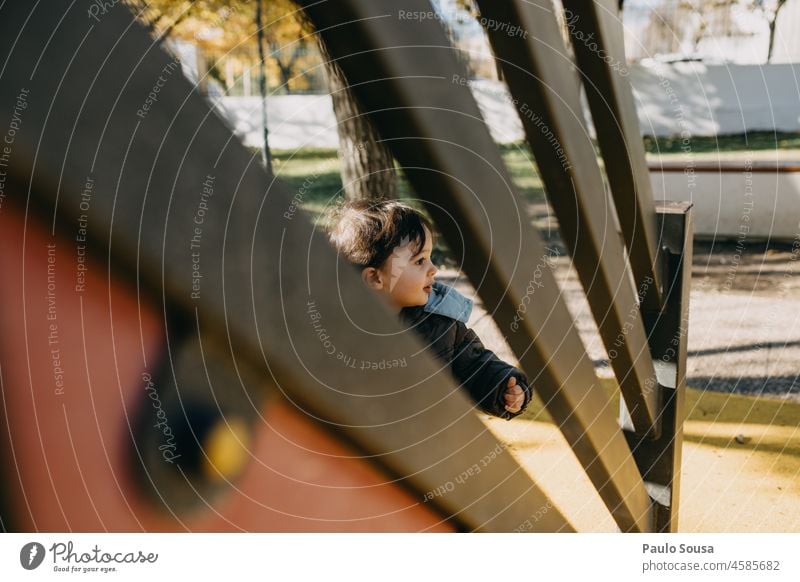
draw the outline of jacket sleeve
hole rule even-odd
[[[531,391],[527,377],[523,372],[500,359],[490,350],[485,347],[475,333],[461,322],[455,322],[456,326],[451,365],[454,376],[467,390],[482,410],[490,414],[509,420],[523,412],[531,400]],[[524,393],[524,402],[520,412],[512,413],[505,409],[504,395],[508,380],[511,376],[515,376]]]

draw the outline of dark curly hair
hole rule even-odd
[[[413,242],[415,243],[414,254],[418,253],[426,244],[425,226],[433,233],[433,228],[429,220],[420,212],[407,204],[394,200],[363,200],[343,204],[331,217],[328,232],[330,242],[349,262],[360,268],[374,267],[379,268],[390,256],[395,248]]]

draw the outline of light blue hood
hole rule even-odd
[[[473,301],[459,293],[454,288],[435,281],[432,286],[432,291],[423,310],[430,313],[434,313],[452,318],[462,322],[466,324],[473,308]]]

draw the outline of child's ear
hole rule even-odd
[[[361,273],[362,279],[368,287],[374,290],[381,290],[383,286],[380,273],[376,268],[372,267],[368,267],[363,269]]]

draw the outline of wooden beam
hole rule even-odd
[[[587,95],[605,168],[636,283],[640,287],[644,281],[650,281],[648,292],[642,294],[642,306],[651,312],[663,304],[663,277],[658,267],[659,239],[652,188],[634,100],[625,56],[621,18],[614,0],[595,0],[588,2],[577,0],[564,0],[564,6],[568,33],[577,58],[578,71]]]

